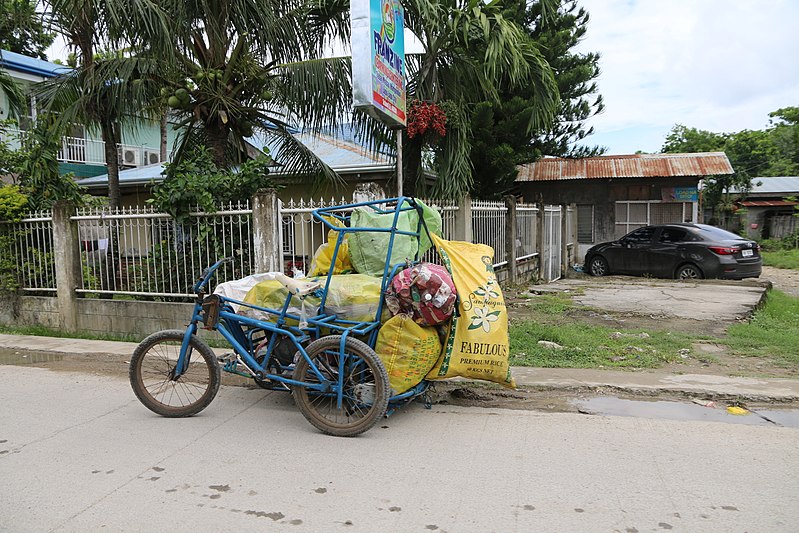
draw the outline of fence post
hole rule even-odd
[[[282,223],[280,211],[280,202],[275,189],[264,189],[256,192],[252,199],[253,244],[254,266],[254,272],[283,272],[282,253]]]
[[[517,263],[517,247],[516,243],[518,231],[517,224],[517,204],[515,195],[507,195],[504,200],[507,208],[506,227],[506,259],[508,266],[508,281],[512,284],[516,284],[518,280]]]
[[[472,205],[470,196],[467,194],[459,202],[455,217],[455,225],[453,239],[459,241],[472,242]]]
[[[547,252],[544,248],[546,228],[545,219],[545,204],[541,201],[538,205],[538,209],[536,239],[536,251],[538,254],[538,275],[539,279],[547,280],[547,272],[545,272],[546,261],[545,260],[545,256]]]
[[[58,260],[56,271],[56,279],[57,297],[59,312],[59,325],[60,329],[71,332],[77,331],[78,327],[77,297],[75,290],[78,286],[81,278],[81,265],[77,224],[70,220],[70,216],[74,212],[74,208],[69,202],[59,201],[54,204],[52,212],[53,246],[54,255]]]
[[[573,265],[577,263],[579,251],[578,246],[579,246],[578,239],[578,217],[577,204],[573,203],[568,206],[572,210],[572,215],[570,219],[570,239],[573,244],[572,248],[571,263]]]
[[[570,233],[570,226],[568,212],[568,204],[561,204],[561,229],[560,227],[561,234],[561,277],[564,278],[567,276],[568,270],[570,263],[570,258],[568,244]]]

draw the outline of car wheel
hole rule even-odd
[[[701,270],[696,266],[692,264],[687,264],[680,267],[675,274],[675,278],[680,280],[699,279],[703,279],[704,276]]]
[[[595,256],[590,260],[589,267],[589,273],[594,276],[604,276],[609,274],[609,267],[606,259],[600,256]]]

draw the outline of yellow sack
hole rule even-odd
[[[441,354],[441,344],[436,329],[431,327],[423,327],[414,322],[410,315],[398,314],[386,322],[379,331],[375,347],[375,351],[382,361],[387,371],[391,388],[395,394],[401,394],[419,383],[433,366]]]
[[[337,315],[339,319],[368,322],[374,321],[381,298],[381,279],[361,274],[332,275],[326,302],[326,311]],[[243,302],[279,311],[283,307],[288,291],[278,280],[266,280],[257,284],[248,292]],[[302,300],[293,295],[287,312],[306,318],[312,318],[318,314],[321,298],[311,294]],[[237,313],[254,318],[264,320],[274,320],[275,316],[242,305]],[[382,315],[391,316],[385,309]],[[288,321],[292,325],[296,325],[298,321]]]
[[[332,229],[328,231],[327,242],[320,245],[314,254],[309,270],[308,276],[326,276],[330,270],[333,254],[339,234],[340,233]],[[343,274],[354,272],[354,268],[351,262],[348,241],[345,235],[345,238],[339,247],[332,275]],[[334,217],[323,217],[334,226],[343,227],[343,223],[338,219]]]
[[[447,241],[433,234],[432,238],[445,265],[451,274],[458,294],[458,314],[452,320],[448,337],[442,356],[426,377],[430,380],[439,380],[457,376],[492,381],[510,388],[515,388],[515,383],[511,376],[508,360],[509,347],[508,320],[506,306],[492,266],[494,251],[490,246],[457,241]]]

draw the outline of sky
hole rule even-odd
[[[577,0],[590,14],[587,33],[576,51],[600,53],[601,74],[597,81],[599,91],[605,99],[606,111],[590,120],[596,132],[582,144],[607,146],[609,155],[660,151],[668,133],[675,124],[716,132],[732,132],[762,129],[768,126],[768,113],[787,106],[799,106],[799,0]]]
[[[675,124],[716,132],[736,132],[745,129],[762,129],[768,126],[768,113],[782,107],[799,106],[799,32],[796,27],[799,16],[799,0],[577,0],[590,14],[587,33],[576,51],[601,53],[599,91],[605,99],[606,110],[589,121],[596,133],[584,140],[584,144],[606,146],[609,154],[629,154],[637,151],[658,152],[662,147],[666,136]],[[58,40],[48,52],[49,58],[67,57],[63,41]]]

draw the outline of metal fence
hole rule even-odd
[[[191,289],[199,274],[205,267],[224,257],[233,257],[235,261],[221,272],[221,281],[245,276],[251,274],[252,252],[251,210],[247,202],[222,206],[214,213],[192,212],[186,221],[178,224],[169,214],[159,213],[148,207],[138,207],[112,212],[100,209],[79,210],[71,219],[77,223],[83,274],[78,292],[85,293],[162,297],[183,297],[192,295]]]
[[[495,250],[494,261],[494,268],[507,264],[506,258],[506,222],[508,209],[503,202],[476,201],[472,201],[472,233],[473,241],[491,246]]]
[[[150,207],[127,208],[112,212],[107,209],[80,209],[70,219],[77,227],[82,270],[77,289],[79,293],[111,296],[115,294],[157,299],[184,299],[192,295],[191,289],[202,269],[223,257],[232,257],[236,260],[220,272],[219,282],[241,278],[254,273],[257,251],[253,250],[254,219],[251,206],[245,202],[222,206],[214,213],[193,212],[179,224],[170,215],[156,212]],[[34,213],[19,222],[3,224],[0,229],[13,237],[9,246],[20,271],[23,290],[55,292],[57,260],[54,256],[53,223],[51,213]],[[328,238],[324,226],[312,216],[313,209],[349,203],[343,199],[286,201],[280,207],[281,243],[284,272],[300,271],[308,273],[314,253]],[[424,201],[429,206],[438,210],[442,217],[442,235],[451,240],[471,228],[471,241],[490,245],[495,250],[494,267],[506,266],[506,231],[508,208],[501,202],[472,201],[470,221],[459,216],[459,205],[451,202]],[[545,210],[544,227],[540,228],[539,207],[520,203],[516,208],[516,258],[521,261],[537,256],[540,238],[545,242],[541,277],[548,281],[561,277],[561,238],[573,243],[574,235],[561,235],[561,207],[548,206]],[[437,253],[432,248],[421,258],[426,261],[439,262]],[[567,216],[575,216],[570,208]]]
[[[56,277],[52,217],[50,212],[36,212],[30,214],[18,222],[1,224],[0,230],[6,242],[2,242],[7,260],[16,263],[21,289],[25,291],[44,292],[56,292]]]

